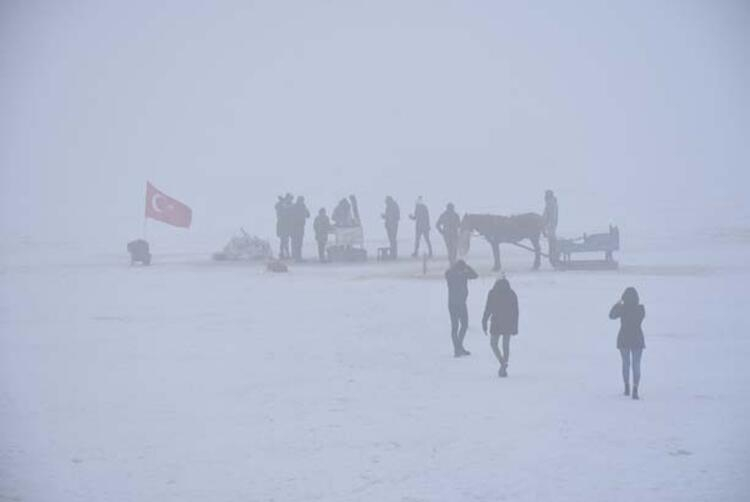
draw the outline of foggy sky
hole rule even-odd
[[[616,221],[631,231],[677,225],[732,225],[747,221],[750,211],[746,196],[750,164],[750,4],[741,1],[527,2],[363,2],[0,1],[0,229],[4,235],[105,242],[118,249],[141,233],[146,180],[194,208],[194,228],[168,231],[185,239],[222,239],[239,226],[268,237],[273,236],[275,195],[288,191],[306,195],[312,212],[351,193],[358,194],[367,233],[379,237],[383,196],[394,195],[406,215],[418,195],[424,195],[435,219],[448,200],[456,203],[459,211],[541,212],[545,188],[555,189],[561,202],[561,233],[590,231]]]

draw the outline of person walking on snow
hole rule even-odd
[[[449,203],[444,211],[440,216],[436,223],[436,229],[443,235],[445,242],[449,260],[452,266],[456,261],[458,246],[460,223],[460,218],[456,212],[453,204]]]
[[[489,333],[491,337],[490,342],[492,350],[500,365],[498,376],[507,377],[507,368],[509,363],[510,347],[510,337],[518,333],[518,325],[519,315],[518,300],[507,279],[503,278],[497,280],[488,295],[482,322],[483,330],[486,336],[488,332],[488,321],[490,321]],[[499,340],[502,335],[503,346],[502,353],[498,346]]]
[[[390,196],[387,196],[385,200],[386,207],[384,212],[381,216],[384,220],[390,247],[390,254],[392,259],[396,259],[398,254],[397,243],[397,236],[400,217],[400,210],[398,205],[394,199]]]
[[[419,196],[416,202],[414,213],[409,216],[409,218],[415,221],[415,248],[412,257],[418,257],[419,249],[421,239],[423,236],[427,245],[429,258],[432,258],[433,253],[429,234],[430,232],[430,222],[429,211],[426,205],[424,204],[422,196]]]
[[[620,328],[617,339],[617,347],[620,352],[622,361],[622,375],[624,383],[624,395],[630,395],[630,370],[632,362],[632,375],[633,379],[632,394],[633,399],[639,399],[638,391],[641,373],[641,360],[642,352],[645,347],[644,335],[642,329],[642,322],[645,317],[645,308],[640,302],[637,290],[633,287],[628,287],[622,294],[621,300],[612,307],[609,314],[610,319],[620,319]]]
[[[464,348],[463,343],[468,327],[468,311],[466,302],[468,295],[468,280],[476,279],[478,276],[476,272],[462,260],[459,260],[446,271],[445,276],[448,287],[448,307],[451,323],[451,337],[454,350],[454,357],[459,357],[469,355],[471,353]]]
[[[321,208],[317,216],[314,221],[314,227],[315,237],[318,247],[318,252],[319,260],[322,264],[326,262],[326,247],[328,239],[328,234],[332,231],[332,226],[326,212],[325,208]]]

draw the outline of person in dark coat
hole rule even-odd
[[[476,272],[462,260],[459,260],[446,271],[445,276],[448,287],[448,308],[451,321],[451,335],[454,351],[454,357],[459,357],[469,355],[471,353],[464,348],[463,343],[468,327],[468,313],[466,301],[468,296],[468,280],[476,279],[478,276]]]
[[[345,197],[339,201],[332,214],[333,221],[336,227],[350,227],[354,226],[351,203]]]
[[[510,337],[518,333],[519,310],[517,297],[506,278],[497,279],[495,284],[488,294],[486,305],[482,321],[483,330],[486,336],[488,329],[488,321],[490,321],[491,348],[500,364],[498,375],[502,377],[507,377],[507,368],[509,363],[510,345]],[[503,340],[503,351],[499,350],[498,343],[501,335]]]
[[[304,197],[299,196],[290,211],[291,215],[290,220],[292,247],[292,258],[297,261],[302,261],[302,250],[306,221],[310,216],[309,210],[306,206]]]
[[[397,236],[400,217],[400,209],[397,203],[391,196],[387,196],[385,200],[386,205],[385,212],[381,215],[385,222],[385,226],[390,246],[391,259],[396,259],[398,254],[397,243]]]
[[[436,223],[436,229],[442,234],[445,241],[449,261],[452,265],[456,262],[459,238],[460,218],[456,212],[453,204],[449,203],[444,211],[440,216]]]
[[[409,216],[409,218],[415,221],[415,248],[412,257],[418,257],[420,242],[423,237],[427,245],[429,258],[432,258],[433,253],[430,238],[430,222],[429,211],[426,205],[424,204],[422,196],[419,196],[416,202],[414,213]]]
[[[641,375],[640,369],[642,352],[645,347],[644,336],[641,325],[645,315],[645,307],[640,303],[639,296],[636,289],[628,286],[622,295],[621,300],[612,307],[609,314],[610,319],[620,319],[620,328],[617,339],[617,347],[621,353],[622,365],[622,375],[624,383],[624,395],[630,395],[630,369],[632,360],[632,372],[633,376],[632,399],[639,399],[638,389]]]
[[[314,221],[314,228],[315,236],[318,247],[318,252],[319,260],[322,264],[326,262],[326,247],[328,239],[328,235],[332,229],[332,226],[326,212],[325,208],[321,208],[317,216]]]
[[[279,196],[275,207],[277,222],[276,228],[277,234],[280,240],[279,259],[286,259],[290,258],[290,254],[291,218],[291,213],[293,202],[293,198],[292,194],[288,193],[284,196]]]

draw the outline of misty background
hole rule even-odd
[[[276,242],[273,205],[279,193],[305,194],[312,214],[351,193],[358,195],[367,238],[385,238],[379,216],[385,194],[396,197],[405,219],[418,195],[424,195],[434,221],[447,202],[454,201],[459,212],[542,212],[544,189],[555,189],[561,205],[560,235],[604,230],[609,222],[620,224],[625,239],[665,232],[748,227],[747,189],[750,163],[750,3],[742,1],[578,2],[378,2],[0,1],[0,229],[6,244],[16,239],[84,243],[123,252],[125,242],[142,234],[146,180],[193,208],[193,229],[184,231],[149,222],[149,238],[182,247],[218,248],[239,226]],[[411,236],[411,225],[402,220],[401,237]]]

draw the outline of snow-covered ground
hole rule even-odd
[[[697,239],[686,249],[679,243],[634,246],[619,256],[624,266],[617,272],[528,271],[530,256],[504,247],[505,268],[521,302],[521,333],[513,339],[509,379],[497,379],[497,367],[479,323],[485,296],[494,279],[484,247],[476,243],[469,258],[482,275],[469,286],[471,326],[466,345],[472,357],[454,360],[450,344],[442,259],[432,263],[425,277],[418,262],[337,266],[295,265],[288,274],[266,273],[260,265],[214,264],[204,255],[157,255],[151,268],[130,268],[124,255],[30,258],[28,248],[4,253],[0,284],[0,500],[17,501],[460,501],[465,500],[654,501],[737,501],[750,500],[750,323],[747,314],[750,245],[746,233]],[[628,285],[637,286],[648,311],[640,402],[621,396],[619,357],[614,344],[618,325],[607,318],[608,309]]]

